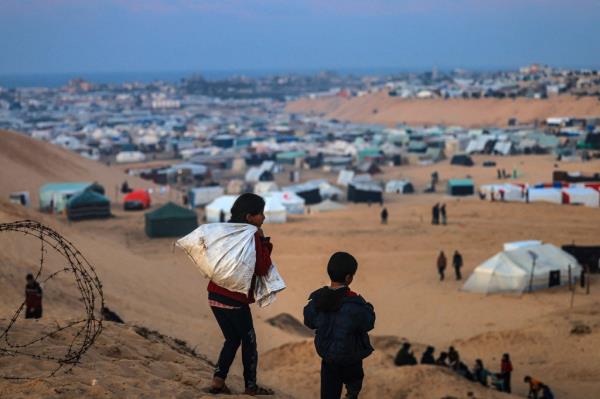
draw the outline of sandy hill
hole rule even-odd
[[[153,183],[134,177],[125,175],[119,168],[106,165],[80,156],[72,152],[47,142],[32,139],[24,134],[0,130],[0,183],[0,194],[1,198],[8,198],[9,192],[20,191],[29,191],[32,198],[33,207],[38,207],[39,188],[44,184],[52,182],[83,181],[95,181],[104,186],[107,196],[113,201],[119,200],[115,194],[115,188],[120,186],[126,179],[131,187],[138,188],[148,188],[153,187]]]
[[[289,103],[286,107],[286,112],[297,113],[305,113],[323,115],[328,118],[361,123],[372,123],[393,126],[400,123],[416,125],[454,125],[470,127],[495,126],[506,126],[510,118],[516,118],[521,123],[531,123],[555,116],[566,116],[579,117],[600,116],[600,101],[593,97],[580,98],[569,96],[554,97],[544,100],[522,98],[514,99],[403,99],[396,97],[391,97],[386,93],[381,92],[347,99],[335,96],[312,99],[302,98]]]

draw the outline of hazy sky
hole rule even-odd
[[[391,67],[404,69],[462,67],[470,68],[511,67],[537,62],[561,66],[600,66],[600,0],[229,0],[0,0],[0,74],[21,73],[226,70],[269,69],[296,70],[322,68],[354,68]]]

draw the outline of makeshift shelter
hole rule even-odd
[[[385,192],[388,193],[407,194],[415,192],[414,188],[411,182],[407,180],[391,180],[386,183],[385,188]]]
[[[260,195],[265,199],[271,197],[277,199],[285,207],[287,214],[304,214],[305,200],[292,191],[274,191],[272,192],[267,192]]]
[[[474,194],[474,185],[472,179],[449,179],[447,187],[447,194],[454,196],[466,196]]]
[[[180,206],[170,202],[151,212],[145,213],[145,231],[148,237],[152,238],[165,237],[181,237],[189,233],[198,227],[197,216],[194,211]]]
[[[226,190],[226,194],[235,195],[241,194],[244,190],[246,184],[244,181],[237,179],[232,179],[234,180],[230,180],[227,184]]]
[[[150,195],[146,190],[135,190],[125,195],[124,200],[124,210],[141,210],[149,208],[151,204],[151,200]]]
[[[474,163],[471,157],[465,154],[457,154],[452,157],[451,161],[451,165],[465,166],[469,167],[474,166]]]
[[[569,187],[562,189],[563,201],[564,204],[575,204],[584,205],[590,207],[600,207],[600,192],[597,191],[591,188],[581,187]]]
[[[562,199],[562,194],[561,189],[557,188],[529,188],[529,202],[548,202],[557,204],[561,204],[563,200]]]
[[[354,171],[346,170],[340,170],[338,175],[337,184],[341,185],[342,186],[346,186],[353,180],[355,173]]]
[[[304,199],[306,205],[310,205],[318,203],[322,201],[319,184],[321,182],[307,182],[295,185],[287,186],[282,189],[285,191],[290,191],[295,193]]]
[[[20,192],[11,192],[9,195],[9,200],[11,203],[28,207],[30,202],[30,195],[28,191],[22,191]]]
[[[188,194],[190,203],[192,207],[200,207],[204,206],[209,203],[216,198],[221,197],[224,193],[224,189],[219,186],[208,186],[202,187],[191,188]]]
[[[563,245],[562,249],[570,254],[576,258],[581,266],[592,273],[596,273],[600,272],[600,246],[590,246],[568,245]]]
[[[92,191],[104,195],[105,191],[103,187],[97,183],[83,182],[65,182],[63,183],[49,183],[42,186],[39,193],[40,210],[45,211],[51,211],[57,213],[62,212],[65,208],[67,201],[75,194],[82,191]]]
[[[484,194],[486,199],[499,201],[503,200],[509,202],[526,202],[525,190],[525,186],[521,185],[506,183],[508,184],[496,184],[484,185],[480,186],[480,191]]]
[[[368,181],[362,182],[352,181],[348,186],[347,197],[348,201],[357,203],[361,202],[372,203],[378,203],[383,201],[383,197],[382,188],[379,183],[372,181]]]
[[[276,183],[272,181],[267,181],[269,182],[257,182],[254,186],[254,193],[259,195],[265,193],[277,191],[279,191],[279,187]]]
[[[509,292],[522,293],[530,289],[535,290],[566,284],[568,284],[570,275],[573,283],[580,274],[582,268],[573,256],[551,244],[533,244],[520,247],[516,249],[500,252],[477,267],[467,280],[462,289],[469,292],[486,293]]]
[[[361,164],[356,168],[358,172],[363,173],[367,173],[372,175],[382,173],[382,171],[376,163],[371,161],[372,162],[364,162]]]
[[[103,195],[92,191],[82,191],[72,196],[67,202],[66,207],[67,218],[72,221],[79,220],[111,217],[110,200]]]

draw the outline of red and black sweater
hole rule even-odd
[[[250,291],[247,295],[240,293],[230,291],[210,281],[207,288],[209,295],[209,300],[216,301],[229,306],[241,306],[253,303],[255,302],[253,294],[255,284],[256,276],[266,276],[272,264],[270,256],[272,251],[273,246],[268,237],[261,237],[258,232],[254,234],[255,241],[256,261],[254,275],[252,279]]]

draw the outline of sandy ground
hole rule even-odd
[[[440,284],[434,263],[439,249],[449,254],[457,248],[464,256],[466,277],[479,264],[499,251],[505,241],[539,239],[558,245],[574,242],[581,244],[598,244],[600,217],[598,209],[547,204],[490,203],[473,198],[452,198],[442,194],[385,195],[390,217],[388,226],[379,224],[380,206],[352,205],[341,211],[290,217],[288,224],[264,226],[275,245],[273,256],[289,287],[273,305],[265,309],[253,308],[260,352],[259,380],[295,398],[314,398],[318,389],[318,360],[306,338],[272,327],[265,320],[285,312],[299,319],[309,292],[327,283],[325,267],[329,255],[341,249],[353,253],[360,263],[353,288],[374,304],[378,317],[373,336],[388,336],[391,341],[378,341],[378,350],[366,364],[365,398],[395,397],[410,398],[468,397],[468,391],[481,398],[498,396],[440,370],[427,368],[396,369],[389,361],[403,338],[421,345],[435,345],[438,351],[455,344],[469,366],[480,357],[491,371],[498,371],[501,354],[510,351],[515,368],[513,391],[523,397],[527,392],[521,378],[528,373],[551,385],[559,397],[593,399],[600,390],[600,361],[593,350],[600,342],[600,291],[594,278],[590,296],[577,289],[572,310],[570,293],[565,287],[526,295],[480,295],[460,292],[461,283],[451,278]],[[68,238],[94,266],[103,283],[107,304],[131,324],[143,325],[183,340],[213,361],[223,341],[206,301],[206,282],[187,258],[172,246],[173,239],[150,240],[143,234],[143,213],[122,211],[114,205],[115,218],[69,224],[62,216],[44,215],[2,202],[0,206],[0,222],[31,218],[50,225]],[[14,234],[0,232],[0,268],[1,317],[6,317],[21,301],[24,274],[39,263],[39,244]],[[410,166],[386,169],[384,177],[410,177],[421,192],[432,170],[439,170],[442,179],[471,175],[478,183],[495,182],[495,169],[454,167],[442,163],[430,166]],[[46,319],[68,319],[80,309],[68,280],[51,281],[45,287]],[[18,186],[34,191],[46,172],[2,152],[0,183],[3,197],[17,185],[9,172],[13,163],[20,179]],[[555,161],[550,157],[495,158],[503,168],[518,165],[523,179],[531,182],[550,180]],[[28,397],[53,396],[52,389],[84,383],[75,376],[38,384]],[[447,203],[449,223],[446,227],[430,225],[430,207],[441,200]],[[141,345],[129,330],[109,329],[106,339],[120,339],[134,349]],[[131,376],[126,371],[109,369],[107,363],[99,363],[95,371],[142,380],[147,370]],[[558,165],[562,168],[587,172],[600,170],[600,161]],[[107,181],[121,181],[121,172],[100,165]],[[589,335],[571,335],[572,326],[583,323],[592,329]],[[25,396],[25,385],[8,385],[0,380],[2,387],[12,388],[13,397]],[[131,397],[156,396],[140,381],[141,391],[131,391]],[[81,158],[61,151],[65,164],[76,164]],[[60,259],[48,257],[48,272],[60,266]],[[29,157],[44,159],[47,146],[42,147]],[[242,375],[238,358],[232,373]],[[53,173],[48,180],[69,178]],[[84,364],[81,379],[90,379]],[[73,397],[71,390],[56,396]],[[183,392],[189,389],[168,381]],[[95,362],[93,351],[87,361]],[[188,366],[178,369],[183,374]],[[117,385],[122,377],[114,377]]]
[[[507,126],[509,118],[516,118],[519,123],[527,124],[558,116],[587,117],[600,115],[600,101],[593,97],[584,97],[562,96],[541,100],[522,98],[514,99],[404,99],[392,97],[383,92],[346,99],[334,96],[315,99],[302,98],[287,104],[286,111],[296,113],[312,113],[326,116],[327,118],[360,123],[372,123],[393,126],[398,124],[427,125],[453,125],[471,127],[494,126]]]

